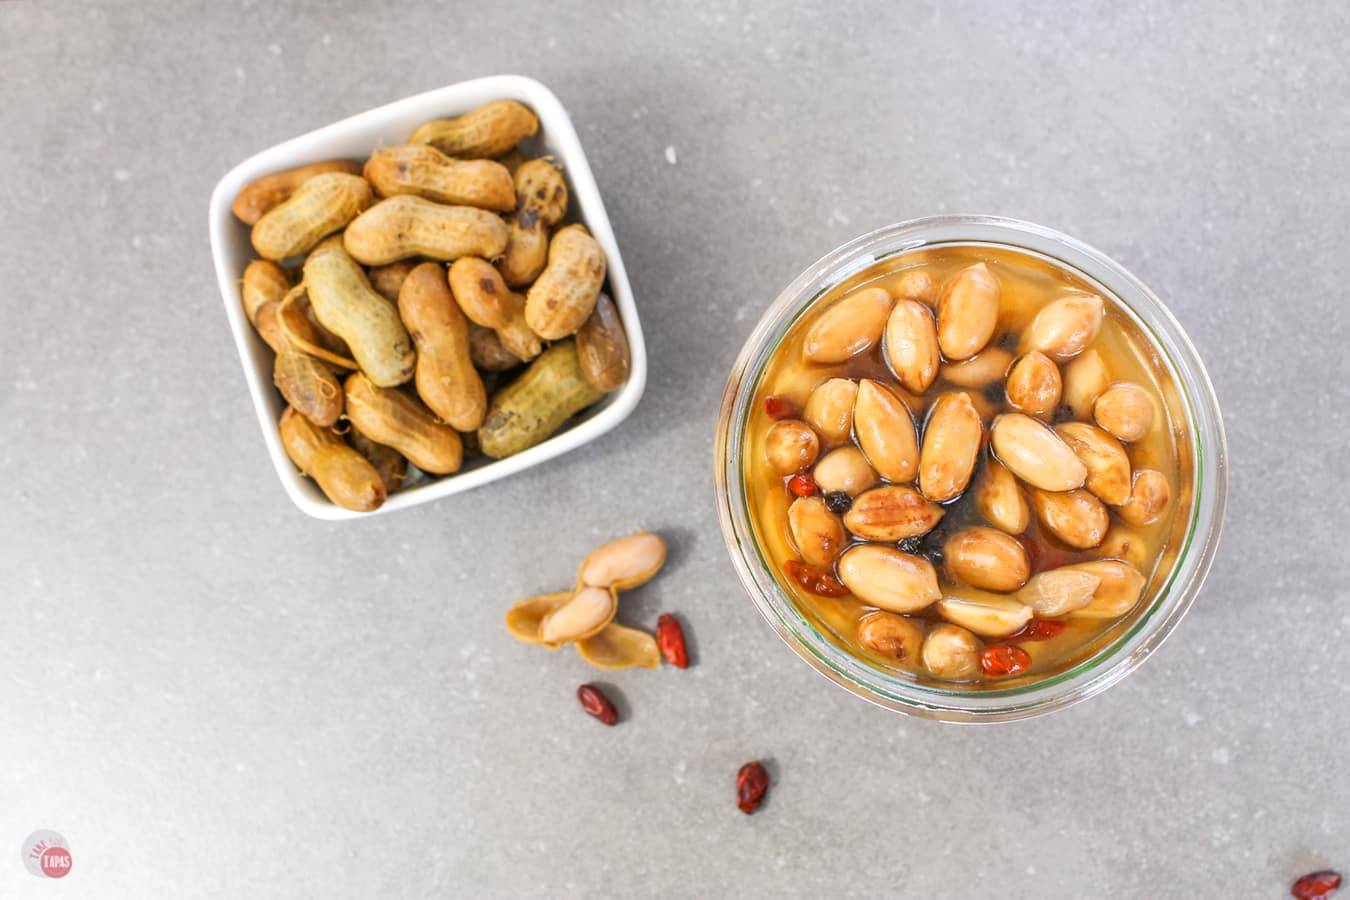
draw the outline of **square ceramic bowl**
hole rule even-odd
[[[266,446],[284,489],[297,506],[313,517],[332,520],[354,518],[404,509],[474,488],[540,464],[597,438],[619,424],[632,412],[644,391],[646,375],[645,346],[628,278],[600,194],[571,120],[557,97],[541,83],[521,76],[502,75],[458,83],[375,108],[266,149],[234,167],[217,183],[210,201],[210,241],[221,294]],[[572,196],[568,219],[584,223],[606,253],[608,290],[616,304],[632,351],[629,381],[543,443],[502,460],[473,460],[457,473],[422,481],[395,493],[374,513],[351,512],[330,502],[310,479],[303,477],[284,453],[277,424],[285,403],[272,384],[272,353],[245,318],[240,297],[240,280],[245,267],[254,256],[248,227],[234,217],[229,208],[242,186],[261,176],[330,158],[365,159],[377,146],[403,144],[416,126],[429,119],[454,117],[497,99],[515,99],[532,108],[540,122],[539,133],[521,144],[527,157],[551,154],[560,161]]]

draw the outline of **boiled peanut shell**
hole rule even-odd
[[[300,186],[316,175],[332,172],[360,175],[361,164],[342,160],[333,160],[308,165],[258,178],[244,187],[237,196],[231,208],[234,215],[249,226],[255,225],[262,216],[291,197]]]
[[[514,186],[517,199],[516,209],[508,219],[508,244],[498,265],[506,283],[513,288],[523,287],[534,281],[545,268],[549,241],[549,229],[564,217],[568,204],[568,193],[561,171],[552,160],[538,159],[524,162],[514,173]]]
[[[342,443],[330,429],[317,427],[289,406],[283,413],[279,425],[281,443],[288,456],[301,472],[311,477],[329,499],[340,507],[361,512],[374,511],[386,500],[387,492],[377,472],[358,452]]]
[[[601,399],[605,395],[584,379],[574,341],[569,340],[553,345],[533,362],[522,375],[492,398],[484,423],[478,432],[480,446],[485,454],[494,458],[502,458],[529,448],[548,438],[572,416]]]
[[[575,645],[580,656],[592,666],[607,670],[619,670],[636,667],[654,669],[659,667],[662,659],[659,647],[654,637],[646,632],[611,622],[598,633],[588,638],[578,640]]]
[[[616,390],[627,382],[631,365],[631,354],[627,337],[615,303],[605,294],[601,292],[590,315],[576,334],[578,356],[583,376],[597,389],[607,392]]]
[[[557,340],[574,334],[589,316],[596,302],[606,274],[606,260],[602,248],[582,225],[576,224],[560,229],[550,240],[547,265],[536,281],[531,285],[526,295],[525,318],[532,331],[545,340]]]
[[[419,397],[440,420],[461,432],[474,431],[481,425],[487,409],[487,397],[482,379],[473,365],[470,356],[468,324],[450,292],[444,268],[439,263],[429,262],[418,265],[402,284],[398,302],[400,316],[416,347],[415,383]]]
[[[465,256],[454,261],[449,268],[448,281],[455,300],[469,320],[481,326],[495,329],[505,327],[512,318],[510,292],[496,268],[481,258]]]
[[[485,159],[466,160],[454,159],[425,143],[378,148],[366,161],[363,172],[364,176],[381,195],[413,194],[442,204],[471,206],[498,211],[510,211],[515,207],[516,199],[511,173],[500,163]]]
[[[290,279],[284,270],[274,262],[267,260],[253,260],[247,265],[242,278],[240,290],[242,306],[249,321],[256,326],[256,314],[259,307],[270,301],[279,302],[291,288]]]
[[[344,385],[347,414],[353,424],[374,441],[394,448],[420,469],[433,474],[451,474],[460,468],[463,453],[461,439],[454,429],[437,421],[433,413],[418,400],[399,390],[377,386],[363,373],[358,372],[348,377]]]
[[[505,620],[508,632],[516,639],[527,643],[538,644],[542,643],[539,634],[541,622],[548,615],[565,605],[572,599],[572,592],[559,592],[536,596],[519,601],[508,610]]]
[[[500,254],[506,246],[507,230],[502,220],[491,212],[468,206],[446,206],[412,195],[398,195],[380,201],[350,222],[343,235],[344,246],[354,259],[367,266],[380,266],[418,255],[447,262],[463,256],[478,256],[490,259]]]
[[[534,135],[538,129],[538,119],[528,107],[514,100],[499,100],[491,102],[455,118],[431,120],[420,125],[410,137],[409,143],[426,143],[451,156],[463,158],[491,158],[505,154],[521,141]]]
[[[374,195],[364,178],[339,172],[329,172],[310,177],[286,200],[263,215],[253,227],[250,240],[258,254],[266,259],[279,260],[308,252],[327,236],[344,228],[370,206]]]

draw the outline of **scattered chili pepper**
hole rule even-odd
[[[1326,900],[1341,887],[1342,877],[1338,872],[1330,870],[1321,870],[1303,876],[1296,881],[1291,888],[1290,895],[1301,900]]]
[[[1001,644],[988,647],[980,654],[980,664],[985,675],[992,677],[1003,677],[1019,673],[1027,669],[1031,663],[1030,655],[1020,647],[1007,644]]]
[[[780,420],[786,418],[792,417],[796,415],[796,407],[788,401],[782,398],[775,396],[768,396],[764,402],[764,407],[767,415],[774,420]]]
[[[831,512],[838,514],[842,514],[846,512],[851,508],[852,498],[845,491],[835,491],[828,493],[825,497],[825,503],[827,508]]]
[[[684,669],[688,667],[688,657],[685,639],[682,628],[679,622],[672,614],[664,613],[659,616],[656,633],[657,642],[661,652],[666,661],[677,668]]]
[[[577,697],[583,709],[590,715],[598,719],[606,725],[612,726],[618,722],[618,714],[614,705],[597,686],[589,684],[582,684],[577,691]]]
[[[1048,640],[1062,633],[1067,626],[1064,622],[1056,620],[1034,620],[1019,631],[1005,639],[1009,643],[1037,642]]]
[[[790,491],[800,497],[807,497],[817,492],[818,488],[813,478],[807,474],[798,474],[789,479],[788,483],[788,487]]]
[[[766,794],[769,784],[768,773],[759,761],[752,761],[747,763],[739,770],[736,783],[738,808],[747,815],[755,812]]]
[[[784,563],[783,570],[791,579],[805,590],[816,595],[831,597],[839,597],[847,595],[849,591],[830,571],[824,568],[807,564],[797,560],[789,560]]]

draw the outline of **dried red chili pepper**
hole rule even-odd
[[[1019,673],[1027,669],[1031,663],[1030,655],[1020,647],[1006,644],[1001,644],[988,647],[981,653],[980,662],[984,674],[991,677],[1002,677]]]
[[[814,480],[810,475],[804,474],[799,474],[792,477],[788,482],[788,489],[799,497],[806,497],[810,496],[816,492],[818,488]]]
[[[847,595],[849,591],[830,571],[824,568],[810,565],[797,560],[789,560],[784,563],[783,570],[791,579],[805,590],[816,595],[831,597],[839,597]]]
[[[784,399],[776,396],[768,396],[764,402],[765,413],[772,419],[779,420],[795,416],[797,412],[795,405]]]
[[[751,761],[744,765],[738,772],[736,785],[738,809],[747,815],[755,812],[766,794],[769,784],[768,773],[759,761]]]
[[[656,637],[659,648],[666,661],[680,669],[688,668],[688,657],[685,639],[681,625],[675,617],[668,613],[663,613],[658,618]]]
[[[583,709],[590,715],[598,719],[606,725],[613,726],[618,722],[618,714],[614,705],[597,686],[589,684],[582,684],[577,691],[577,697]]]
[[[1018,632],[1010,636],[1005,640],[1009,643],[1036,642],[1048,640],[1062,633],[1067,627],[1064,622],[1055,620],[1034,620]]]
[[[1325,900],[1338,890],[1342,882],[1342,878],[1339,873],[1331,870],[1321,870],[1303,876],[1296,881],[1291,888],[1290,895],[1301,900]]]

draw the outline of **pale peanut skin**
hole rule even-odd
[[[291,288],[291,282],[285,271],[274,262],[267,260],[252,260],[246,268],[243,275],[240,289],[242,306],[249,321],[256,326],[257,310],[265,303],[272,301],[279,302]]]
[[[262,177],[246,185],[237,196],[231,208],[234,215],[247,225],[252,226],[266,213],[291,197],[302,184],[316,175],[332,172],[360,175],[361,164],[342,160],[333,160],[308,165]]]
[[[317,427],[293,409],[287,408],[282,415],[279,425],[282,444],[288,456],[301,472],[312,477],[327,497],[339,506],[356,511],[372,511],[382,505],[387,496],[387,491],[378,473],[360,453],[344,444],[330,429]]]
[[[935,502],[944,502],[958,496],[968,486],[981,446],[983,426],[970,397],[964,391],[944,394],[934,403],[926,425],[920,453],[919,486],[924,495]]]
[[[293,195],[261,217],[251,231],[251,241],[255,250],[265,259],[278,260],[308,252],[326,237],[344,228],[369,207],[373,199],[373,193],[368,183],[360,176],[337,172],[317,175],[305,181]]]
[[[526,296],[525,319],[533,332],[546,340],[558,340],[575,333],[587,319],[595,305],[606,274],[606,258],[600,246],[583,226],[578,224],[561,229],[554,236],[549,245],[548,262],[543,272],[529,289]]]
[[[410,194],[448,205],[463,205],[498,211],[510,211],[516,207],[516,195],[511,173],[500,163],[485,159],[465,160],[455,159],[426,144],[411,144],[378,149],[366,162],[362,173],[380,195]]]
[[[419,126],[410,137],[410,143],[426,143],[451,156],[463,158],[497,157],[506,153],[522,140],[534,135],[538,129],[538,120],[529,108],[514,100],[499,100],[487,104],[456,118],[431,120]]]
[[[372,440],[394,448],[416,466],[431,474],[449,474],[458,470],[462,462],[462,445],[458,433],[450,426],[439,423],[431,412],[420,402],[402,391],[377,386],[363,373],[350,375],[345,384],[347,414],[353,424]]]
[[[537,159],[523,163],[515,172],[514,183],[517,204],[515,212],[508,220],[509,239],[506,249],[498,265],[508,285],[517,288],[527,285],[537,278],[546,264],[550,229],[560,221],[566,213],[569,200],[566,185],[559,168],[549,160]]]
[[[488,328],[497,329],[505,327],[510,323],[514,312],[510,298],[510,292],[497,269],[486,261],[477,257],[467,256],[456,260],[450,266],[448,276],[449,286],[455,301],[468,319],[478,325]]]
[[[400,315],[416,347],[415,382],[418,394],[426,405],[443,421],[459,431],[473,431],[481,425],[486,412],[487,400],[484,385],[470,358],[468,323],[451,295],[443,266],[429,262],[417,266],[404,281],[399,294],[398,307]]]
[[[371,287],[363,271],[344,250],[340,239],[334,238],[318,247],[305,262],[304,275],[310,301],[321,323],[345,341],[361,369],[376,386],[389,387],[406,382],[413,376],[415,354],[411,340],[400,319],[396,308]]]
[[[602,391],[609,392],[616,390],[627,381],[631,365],[631,351],[618,311],[611,299],[602,292],[591,314],[576,334],[577,348],[582,374],[591,385]]]
[[[351,221],[343,234],[344,245],[352,257],[364,265],[380,266],[418,255],[447,262],[463,256],[497,257],[506,247],[507,227],[500,217],[488,211],[468,206],[448,206],[410,195],[399,195],[382,200]]]

